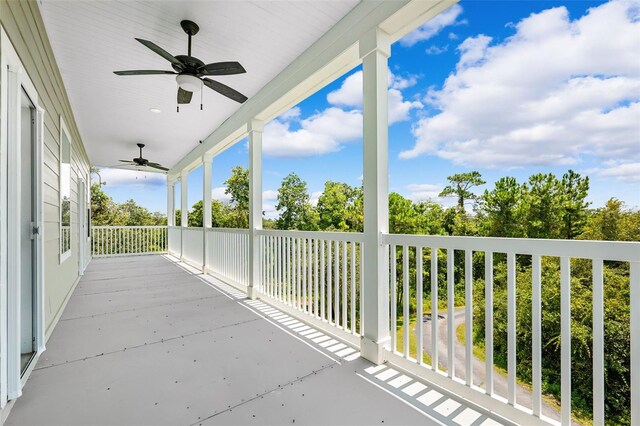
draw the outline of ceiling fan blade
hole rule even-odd
[[[178,90],[177,96],[177,100],[178,104],[189,104],[191,101],[193,93],[185,90],[179,87]]]
[[[136,40],[148,48],[164,58],[175,65],[180,66],[178,67],[184,68],[184,64],[179,60],[175,57],[154,43],[150,41],[142,39],[136,38]]]
[[[118,160],[121,162],[130,164],[134,165],[138,163],[133,162],[135,161],[127,160]]]
[[[219,82],[207,78],[203,78],[203,83],[211,89],[233,100],[240,103],[244,103],[248,98],[244,95],[237,91]]]
[[[246,73],[246,71],[239,62],[218,62],[204,65],[200,67],[198,71],[200,75],[230,75],[237,74]]]
[[[122,76],[133,75],[146,75],[167,74],[171,74],[175,75],[176,73],[172,71],[156,70],[127,70],[123,71],[114,71],[114,74]]]
[[[157,169],[165,171],[168,171],[169,169],[164,167],[157,163],[147,163],[147,165],[146,166]]]

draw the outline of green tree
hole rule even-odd
[[[417,233],[420,223],[420,218],[413,205],[412,201],[403,197],[397,193],[393,192],[389,194],[389,227],[390,233],[401,234],[413,234]]]
[[[339,182],[327,181],[323,192],[319,198],[316,209],[319,216],[319,227],[324,230],[353,231],[357,229],[359,218],[361,214],[358,208],[362,206],[358,201],[361,191],[359,188],[354,188],[345,183]]]
[[[522,198],[522,188],[513,177],[504,177],[496,181],[494,189],[490,192],[486,189],[480,200],[479,208],[478,212],[481,220],[481,230],[484,236],[503,237],[523,237],[521,222],[522,216],[521,202]]]
[[[237,166],[232,169],[232,174],[224,183],[226,187],[224,193],[231,196],[230,202],[233,208],[233,213],[228,223],[229,227],[240,228],[248,228],[249,224],[249,171],[241,166]]]
[[[278,229],[289,230],[317,230],[319,218],[317,213],[310,204],[310,197],[307,190],[307,184],[294,173],[290,173],[283,180],[278,192],[276,209],[281,212],[280,217],[276,220]]]
[[[545,174],[540,173],[530,176],[528,183],[522,186],[522,205],[524,218],[523,222],[526,229],[525,233],[528,238],[559,238],[562,221],[561,208],[562,210],[562,200],[560,183],[556,177],[551,173]]]
[[[589,177],[582,177],[577,173],[569,169],[563,176],[561,182],[562,212],[562,221],[561,238],[574,239],[582,232],[587,218],[587,209],[589,204],[586,200],[589,189]]]
[[[453,196],[457,197],[457,205],[460,212],[464,212],[465,210],[464,205],[466,200],[474,200],[477,198],[475,194],[470,191],[471,187],[482,185],[486,183],[482,178],[480,173],[478,171],[466,172],[468,173],[455,174],[446,178],[449,180],[450,184],[443,189],[439,195],[441,197],[446,197]]]

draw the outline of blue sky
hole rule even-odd
[[[533,173],[550,172],[560,176],[570,168],[591,178],[590,200],[596,208],[614,196],[633,208],[640,208],[640,59],[640,8],[638,2],[462,1],[392,46],[389,89],[389,189],[415,200],[432,200],[450,206],[454,200],[437,198],[449,175],[478,169],[488,183],[475,191],[491,188],[496,179],[509,175],[523,182]],[[265,126],[263,168],[264,208],[268,217],[277,217],[275,194],[283,177],[293,171],[307,182],[312,199],[316,199],[328,179],[359,185],[362,174],[361,97],[361,70],[359,66]],[[166,212],[164,177],[105,169],[106,192],[119,202],[131,198],[153,211]],[[248,150],[244,139],[213,159],[213,198],[225,199],[222,186],[235,165],[247,166]],[[189,174],[189,205],[202,198],[202,168]]]

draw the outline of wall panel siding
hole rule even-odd
[[[45,299],[46,336],[50,335],[53,323],[78,277],[78,241],[79,235],[78,216],[77,183],[80,178],[87,176],[90,166],[72,111],[56,61],[54,57],[36,1],[30,0],[0,0],[0,21],[38,93],[40,107],[45,109],[43,160],[42,174],[43,180],[44,249],[45,273]],[[71,205],[72,239],[72,254],[63,264],[59,263],[59,163],[60,115],[64,119],[72,141]]]

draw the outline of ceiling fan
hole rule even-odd
[[[199,31],[198,25],[188,20],[184,20],[179,24],[188,36],[188,54],[174,56],[150,41],[138,38],[136,40],[171,63],[174,71],[156,70],[140,70],[114,71],[114,73],[121,76],[136,75],[150,75],[165,74],[176,75],[178,86],[177,100],[178,104],[190,104],[193,93],[201,90],[203,84],[215,91],[239,103],[244,103],[248,98],[239,92],[219,82],[205,77],[211,76],[241,74],[247,72],[239,62],[219,62],[207,64],[191,55],[191,40]]]
[[[135,166],[148,167],[164,171],[170,170],[157,163],[150,162],[142,156],[142,151],[146,144],[138,143],[137,145],[140,150],[140,154],[138,158],[134,158],[131,160],[119,160],[120,162]]]

